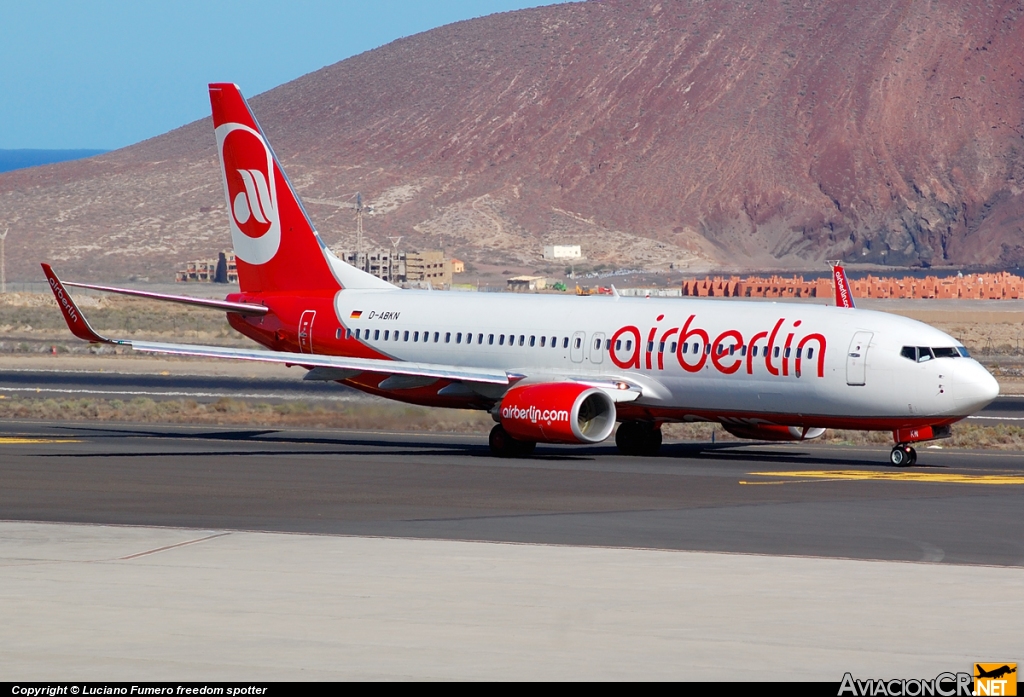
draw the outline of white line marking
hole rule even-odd
[[[1024,417],[1008,417],[986,416],[969,416],[968,419],[982,419],[987,420],[1010,421],[1024,421]]]
[[[157,391],[105,390],[74,389],[9,387],[0,387],[0,393],[11,392],[44,393],[125,396],[136,396],[213,397],[247,399],[297,399],[339,401],[357,401],[359,397],[346,395],[332,396],[315,395],[298,392],[282,393],[235,393],[201,392]]]

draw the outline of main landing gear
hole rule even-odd
[[[497,424],[492,429],[489,436],[489,445],[491,454],[497,457],[513,458],[514,457],[527,457],[533,452],[536,446],[535,442],[518,440],[509,435],[501,425]]]
[[[662,444],[662,433],[655,423],[643,421],[625,421],[619,425],[615,438],[616,446],[621,454],[632,456],[650,456],[657,455]]]
[[[915,465],[918,457],[916,451],[910,444],[897,444],[892,450],[890,456],[890,460],[893,465],[897,467],[909,467]]]

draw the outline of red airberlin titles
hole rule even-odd
[[[324,245],[244,98],[233,84],[211,84],[210,96],[230,233],[237,260],[240,290],[219,301],[84,284],[62,283],[47,264],[42,266],[72,332],[84,340],[122,344],[137,351],[290,364],[307,369],[306,379],[334,381],[371,393],[415,404],[489,410],[496,422],[489,442],[497,455],[526,455],[536,443],[598,443],[612,434],[624,454],[654,454],[661,444],[661,424],[670,421],[716,420],[737,436],[767,440],[799,440],[816,437],[828,427],[890,430],[897,445],[890,454],[893,465],[913,464],[917,456],[910,443],[948,435],[950,425],[988,404],[999,391],[994,379],[952,337],[922,323],[887,314],[856,309],[841,267],[834,268],[837,307],[721,300],[452,293],[403,290],[343,263]],[[95,333],[67,293],[65,284],[223,310],[233,328],[269,350],[111,339]]]

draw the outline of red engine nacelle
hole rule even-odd
[[[605,440],[613,431],[616,420],[615,402],[602,390],[570,382],[518,386],[508,390],[499,407],[500,423],[507,433],[516,439],[533,442],[560,443],[595,443]]]
[[[825,428],[811,428],[770,424],[743,424],[723,423],[722,425],[725,430],[738,438],[763,440],[784,441],[799,441],[817,438],[824,434]]]

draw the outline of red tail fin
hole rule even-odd
[[[208,86],[234,249],[236,254],[240,286],[243,291],[258,292],[338,290],[341,286],[333,274],[322,243],[256,120],[236,85],[221,83]]]
[[[837,307],[855,308],[854,298],[844,270],[839,261],[829,262],[832,268],[832,272],[835,294],[835,303]]]

